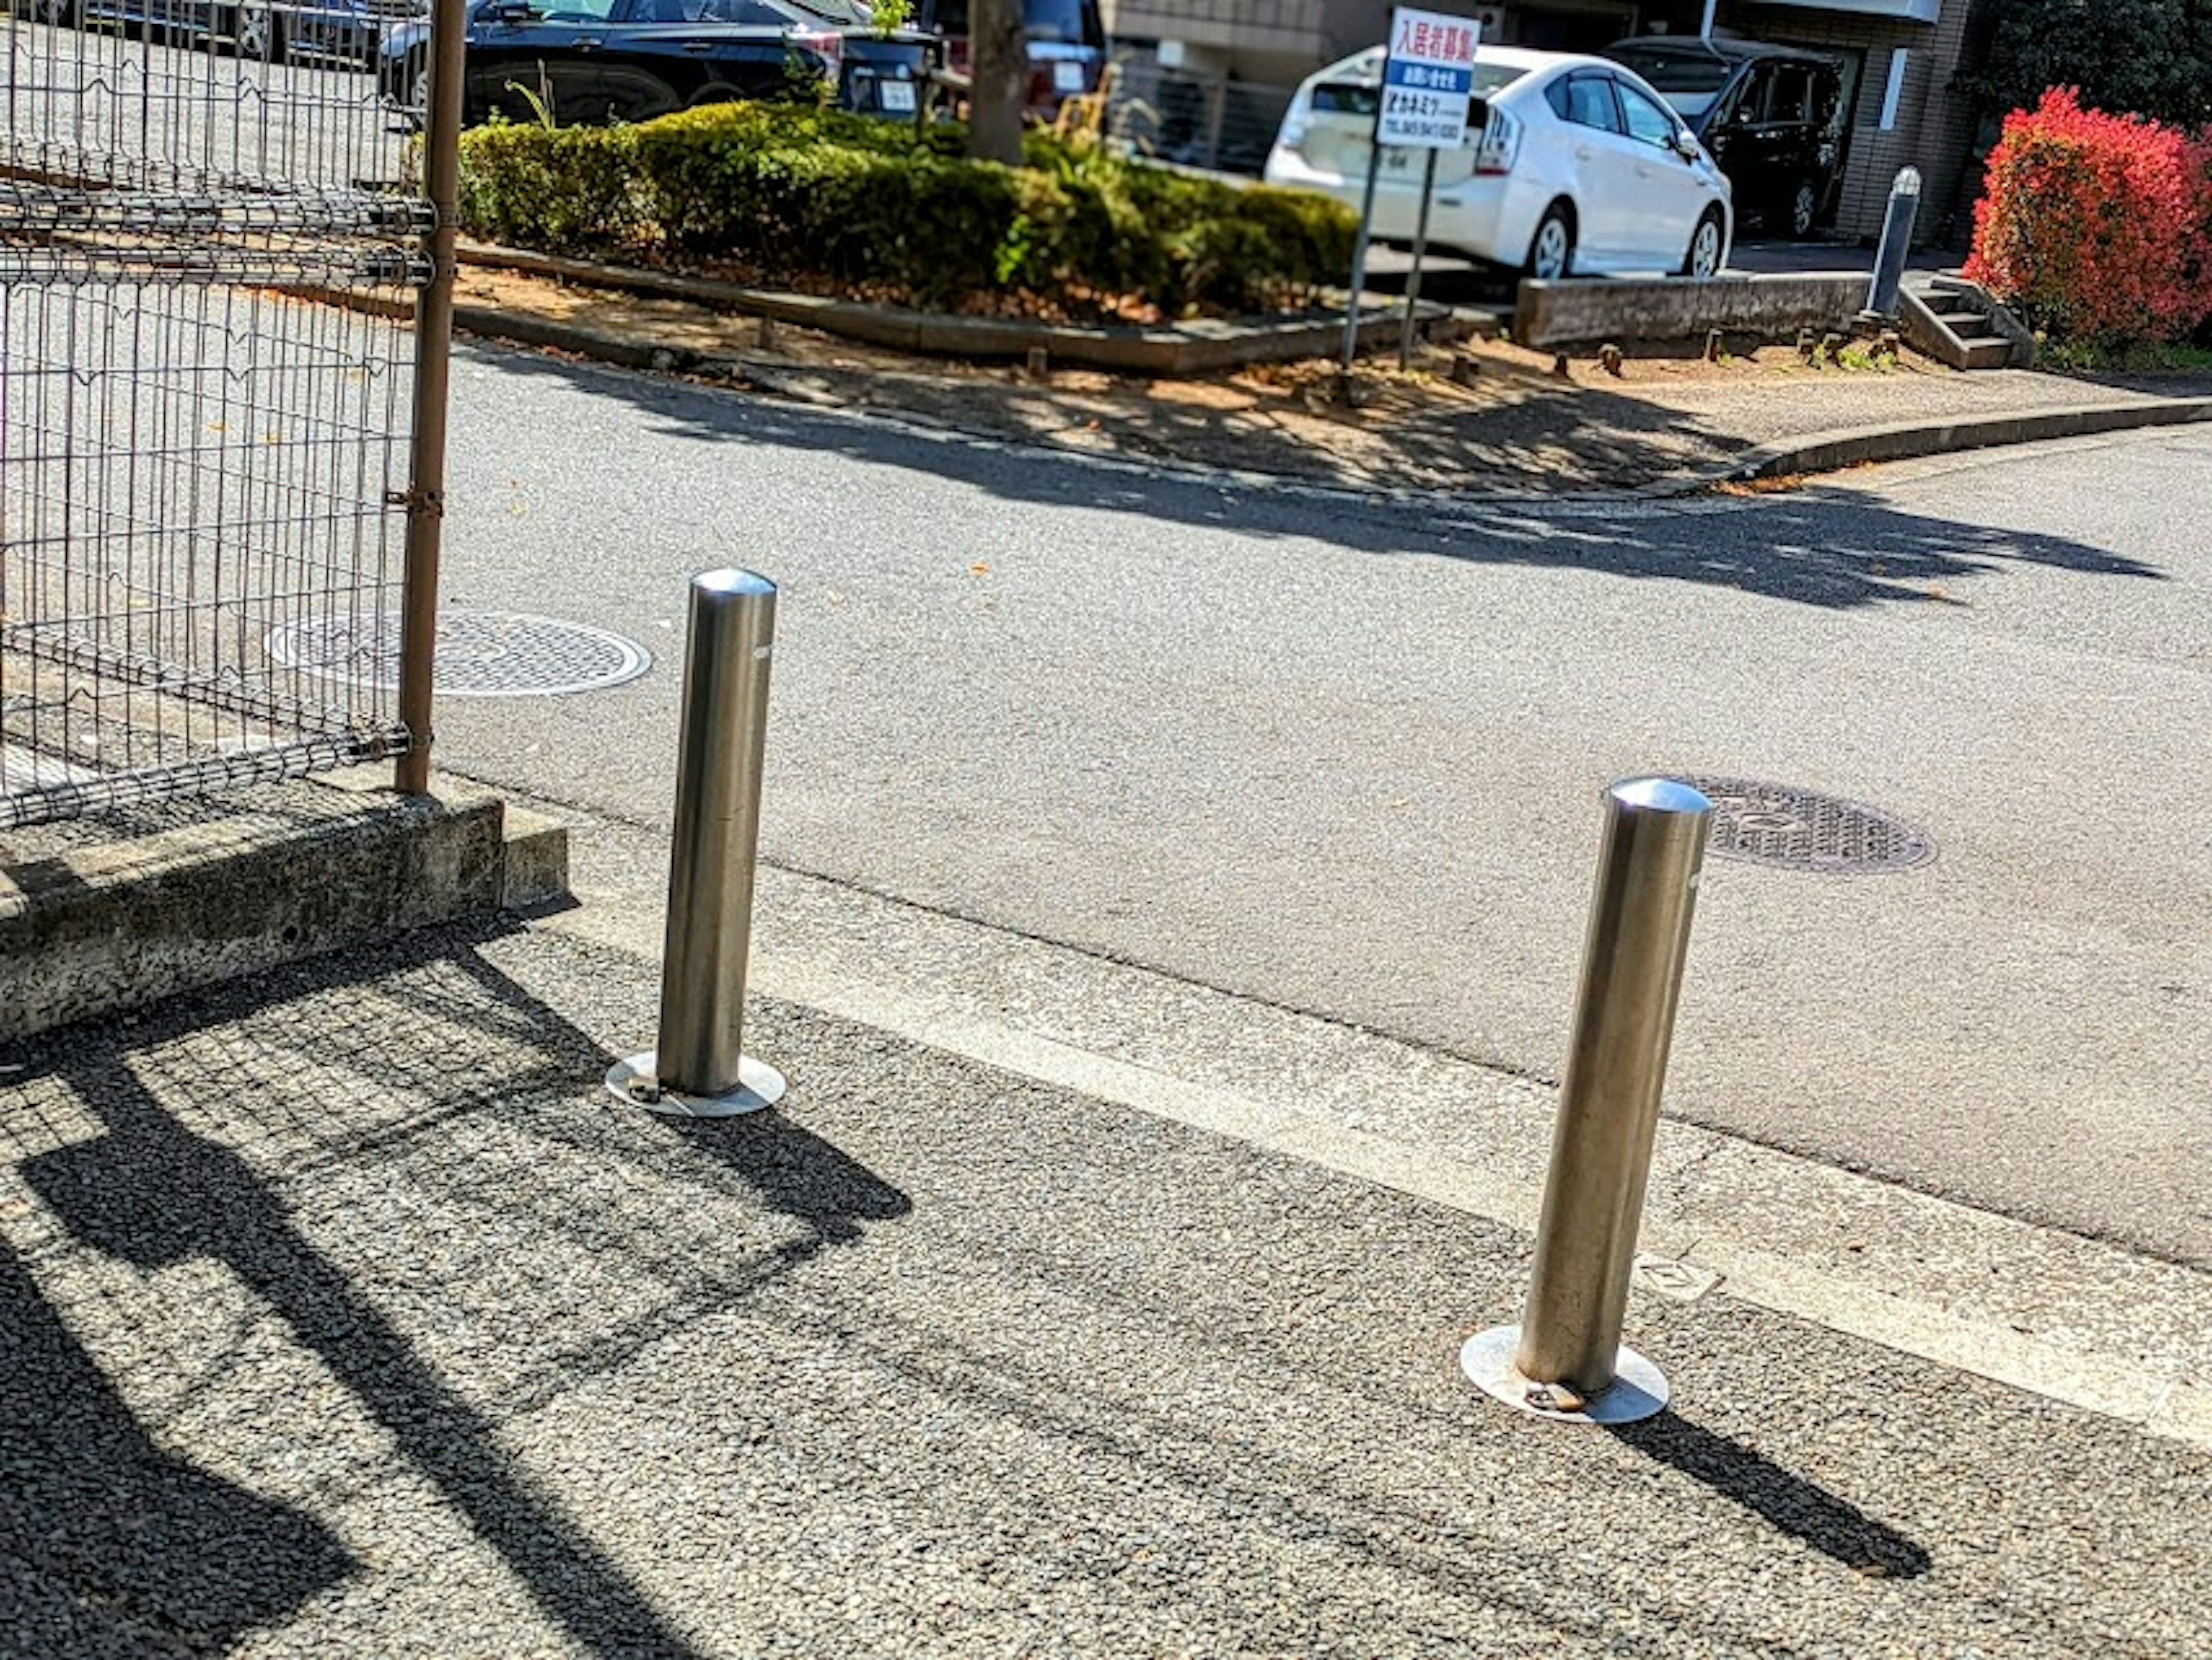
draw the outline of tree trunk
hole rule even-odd
[[[1024,0],[970,0],[970,126],[969,153],[972,158],[1018,166],[1022,161],[1022,128],[1030,76],[1024,18]]]

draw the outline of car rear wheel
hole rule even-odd
[[[233,16],[232,35],[238,57],[272,64],[283,61],[284,41],[281,22],[270,4],[251,0],[238,8]]]
[[[1717,275],[1721,267],[1724,232],[1720,214],[1717,209],[1708,208],[1700,219],[1692,236],[1680,273],[1693,277],[1708,278]]]
[[[1793,191],[1789,209],[1789,233],[1792,238],[1802,239],[1809,235],[1813,230],[1820,206],[1818,187],[1811,178],[1798,180]]]
[[[1547,207],[1534,234],[1523,274],[1540,280],[1557,280],[1571,274],[1575,240],[1573,215],[1571,207],[1562,200]]]

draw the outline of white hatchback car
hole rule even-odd
[[[1603,58],[1486,46],[1478,48],[1466,145],[1439,154],[1429,233],[1432,242],[1540,277],[1655,270],[1709,277],[1724,267],[1734,229],[1729,183],[1673,110],[1636,74]],[[1377,46],[1323,69],[1298,88],[1264,171],[1268,184],[1321,191],[1359,209],[1367,180],[1383,51]],[[1376,186],[1372,234],[1380,240],[1410,242],[1415,234],[1425,158],[1420,151],[1387,147]]]

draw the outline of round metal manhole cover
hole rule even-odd
[[[495,697],[563,695],[606,689],[641,677],[653,666],[644,647],[600,629],[561,619],[495,611],[449,609],[438,615],[434,677],[440,696]],[[400,614],[388,612],[357,618],[337,618],[281,627],[269,635],[266,648],[276,662],[313,674],[386,690],[398,685]]]
[[[1888,814],[1860,803],[1777,783],[1692,774],[1680,777],[1713,800],[1716,811],[1709,851],[1717,856],[1772,866],[1840,873],[1909,869],[1935,858],[1935,845],[1924,833]]]

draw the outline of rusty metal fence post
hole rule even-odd
[[[423,240],[432,274],[416,304],[413,420],[401,626],[398,714],[409,742],[397,763],[395,785],[401,793],[422,794],[428,788],[433,731],[434,657],[444,503],[459,191],[459,140],[462,117],[467,0],[433,0],[429,97],[424,114],[423,179],[434,219]]]

